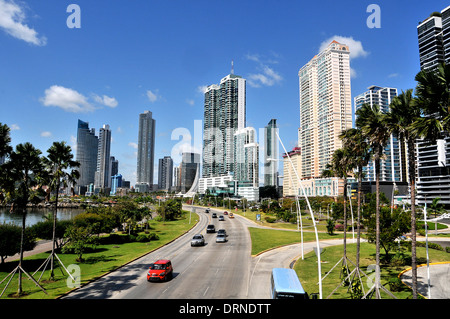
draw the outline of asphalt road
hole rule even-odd
[[[65,297],[71,299],[95,298],[104,299],[108,298],[129,299],[169,299],[173,298],[182,299],[242,299],[247,298],[251,260],[251,239],[245,225],[239,218],[231,219],[226,215],[224,221],[220,221],[209,214],[204,213],[204,209],[197,208],[200,218],[198,224],[189,232],[172,243],[161,248],[127,265],[112,273],[76,290]],[[162,258],[171,260],[174,268],[173,278],[167,282],[146,282],[146,272],[150,263]],[[214,224],[217,230],[221,228],[226,229],[228,236],[228,243],[215,243],[216,234],[206,233],[206,226],[210,223]],[[195,233],[201,233],[205,236],[206,245],[202,247],[191,247],[190,242]]]

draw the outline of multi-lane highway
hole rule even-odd
[[[197,299],[244,299],[249,297],[250,270],[252,265],[251,254],[251,240],[245,224],[240,218],[231,219],[224,214],[224,221],[219,221],[219,218],[212,218],[212,213],[205,213],[203,209],[197,208],[200,218],[198,224],[189,232],[172,243],[161,248],[71,293],[65,297],[79,299],[83,298],[158,299],[182,298]],[[174,269],[174,274],[172,279],[166,282],[147,282],[146,274],[149,264],[159,259],[171,259]],[[224,228],[228,235],[226,243],[216,243],[216,233],[206,233],[207,224],[215,224],[216,230]],[[207,245],[198,247],[191,247],[190,242],[193,236],[198,233],[204,234]],[[219,217],[223,211],[217,211]]]

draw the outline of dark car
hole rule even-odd
[[[207,226],[206,232],[209,233],[215,233],[215,226],[211,224]]]
[[[216,213],[212,213],[212,218],[217,218],[217,214]]]
[[[225,229],[219,229],[217,233],[218,234],[222,234],[226,236],[228,236]]]
[[[206,208],[205,213],[210,213],[210,209],[208,208]]]
[[[172,278],[173,276],[173,268],[170,260],[165,259],[161,259],[150,265],[147,275],[147,280],[150,281],[166,281]]]

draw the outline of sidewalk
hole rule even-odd
[[[24,258],[30,256],[48,251],[51,251],[52,247],[52,241],[50,240],[42,240],[40,241],[39,241],[34,249],[30,251],[25,251],[23,254]],[[20,254],[16,254],[16,255],[5,258],[5,262],[9,262],[17,260],[18,261],[20,256],[18,255]]]

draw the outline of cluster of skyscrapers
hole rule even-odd
[[[264,139],[262,176],[264,186],[283,187],[283,196],[307,195],[312,196],[338,196],[343,194],[343,181],[336,177],[323,177],[322,173],[331,160],[334,151],[342,147],[341,132],[352,127],[353,107],[356,111],[364,104],[377,105],[385,112],[389,111],[389,105],[398,94],[397,88],[373,85],[352,99],[351,89],[350,49],[347,44],[333,41],[299,70],[299,101],[300,121],[297,146],[285,154],[280,154],[276,119],[271,119],[263,131]],[[139,125],[136,190],[142,192],[154,190],[172,190],[190,196],[194,193],[209,194],[225,197],[239,197],[254,201],[259,201],[260,149],[255,128],[246,126],[246,79],[234,74],[233,67],[231,73],[221,79],[219,84],[213,84],[207,87],[204,94],[203,149],[201,154],[187,152],[182,154],[182,160],[179,166],[175,166],[170,155],[158,160],[158,184],[153,184],[154,151],[155,145],[155,122],[149,110],[139,115]],[[81,175],[77,185],[80,190],[88,193],[113,187],[118,164],[110,154],[111,132],[108,125],[101,127],[98,137],[88,123],[78,120],[77,160],[81,163],[80,171]],[[444,138],[432,144],[426,141],[417,141],[418,193],[418,204],[424,204],[427,198],[441,197],[442,203],[450,205],[450,138]],[[420,63],[420,69],[435,69],[441,62],[450,63],[450,6],[439,12],[434,12],[417,26]],[[381,163],[381,182],[393,193],[395,189],[401,194],[408,194],[408,183],[406,146],[393,134],[386,145]],[[372,160],[364,169],[365,186],[370,188],[375,180],[375,169]],[[279,156],[283,157],[283,185],[279,184]]]
[[[76,184],[76,191],[78,194],[87,195],[102,193],[103,194],[115,194],[116,188],[125,186],[126,182],[118,172],[118,161],[115,157],[110,155],[111,141],[111,131],[109,125],[104,125],[99,131],[98,137],[94,128],[89,128],[89,123],[78,119],[77,138],[76,159],[80,164],[79,170],[80,176]]]

